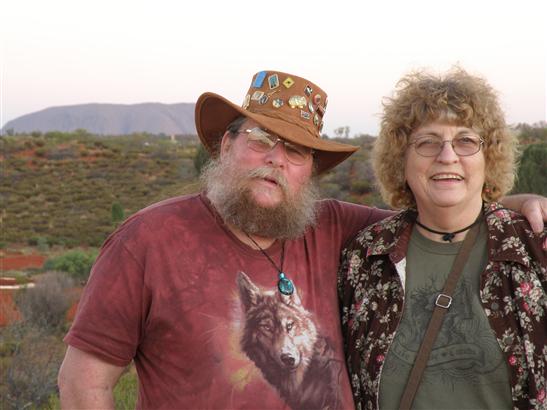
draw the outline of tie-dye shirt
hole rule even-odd
[[[294,283],[296,291],[288,297],[277,291],[278,272],[263,254],[239,241],[225,225],[204,196],[197,194],[164,201],[140,212],[130,218],[106,241],[93,268],[72,327],[65,340],[70,345],[118,366],[125,366],[134,360],[139,380],[138,408],[189,409],[352,409],[353,403],[343,352],[336,285],[341,250],[360,229],[390,214],[389,212],[332,200],[320,201],[318,223],[300,238],[285,242],[283,271]],[[265,251],[277,265],[281,266],[282,244],[276,242]]]

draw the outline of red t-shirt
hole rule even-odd
[[[199,409],[354,408],[343,353],[336,286],[336,277],[341,249],[360,229],[386,216],[389,212],[331,200],[321,201],[318,225],[299,239],[286,242],[283,271],[294,283],[297,291],[290,297],[281,295],[276,288],[278,273],[265,256],[242,243],[226,228],[203,194],[197,194],[167,200],[142,210],[127,220],[105,243],[91,273],[74,322],[65,340],[68,344],[118,366],[124,366],[134,360],[139,378],[138,408]],[[276,241],[266,252],[279,267],[282,245]]]

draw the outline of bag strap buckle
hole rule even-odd
[[[440,293],[437,297],[435,301],[435,305],[445,309],[447,309],[451,306],[452,302],[452,297],[444,294]]]

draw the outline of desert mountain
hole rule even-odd
[[[196,134],[194,119],[194,112],[195,104],[191,103],[163,104],[164,103],[114,104],[91,103],[78,105],[53,107],[19,117],[6,123],[3,128],[4,132],[11,129],[16,133],[39,131],[43,132],[54,131],[70,132],[79,129],[84,129],[93,134],[108,135],[123,135],[141,132],[172,135]]]

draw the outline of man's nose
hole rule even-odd
[[[277,165],[284,165],[287,161],[284,143],[280,139],[266,155],[267,162]]]

